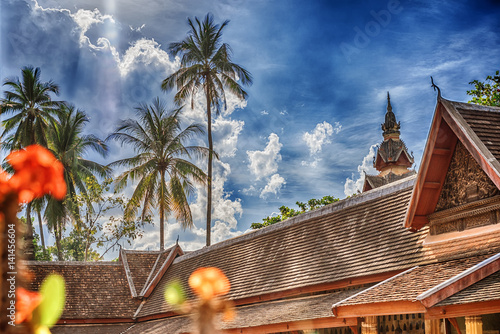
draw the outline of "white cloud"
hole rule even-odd
[[[244,121],[225,119],[221,117],[217,117],[213,124],[214,150],[218,153],[220,157],[234,157],[237,150],[237,146],[238,138],[242,130],[244,125]]]
[[[330,138],[333,134],[333,133],[338,134],[341,130],[342,126],[339,122],[335,122],[335,128],[328,122],[324,121],[323,123],[318,123],[312,133],[306,132],[304,133],[302,138],[306,143],[309,148],[310,156],[321,152],[323,145],[331,143]]]
[[[278,174],[275,174],[271,176],[271,177],[268,181],[268,182],[264,188],[261,192],[260,197],[261,198],[265,199],[266,198],[268,194],[274,194],[277,196],[279,192],[283,185],[287,184],[286,183],[285,179]]]
[[[355,174],[353,173],[351,178],[347,178],[344,187],[344,195],[349,196],[355,194],[362,191],[363,186],[364,182],[364,173],[371,174],[379,174],[373,166],[373,158],[375,157],[377,144],[375,144],[370,147],[369,152],[363,159],[362,163],[357,168],[359,175],[357,179],[355,179]]]
[[[252,174],[255,175],[257,180],[259,180],[272,174],[277,172],[278,168],[278,162],[281,161],[281,156],[279,153],[282,145],[279,141],[278,134],[272,133],[268,137],[269,141],[267,145],[263,151],[248,151],[246,152],[248,156],[250,163],[248,166]]]
[[[127,49],[118,65],[119,70],[122,77],[128,76],[127,74],[136,69],[139,64],[146,65],[151,70],[163,70],[167,74],[175,72],[180,67],[180,60],[177,56],[172,62],[170,59],[167,52],[161,49],[161,45],[152,39],[143,38],[135,42]]]
[[[261,115],[267,115],[270,113],[265,110],[263,110],[259,113],[261,113]]]

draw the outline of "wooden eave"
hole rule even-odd
[[[338,306],[332,307],[332,312],[335,317],[342,318],[388,315],[399,314],[426,313],[426,307],[419,302],[406,301],[402,300],[403,301],[395,301],[361,304]]]
[[[341,318],[329,317],[327,318],[322,318],[289,322],[271,324],[253,327],[235,328],[222,330],[221,332],[227,334],[237,334],[235,333],[251,334],[270,333],[285,332],[301,330],[310,330],[319,328],[348,327],[358,327],[358,318]]]
[[[435,113],[429,133],[420,168],[410,200],[404,223],[404,227],[416,232],[428,223],[427,216],[435,211],[435,210],[458,139],[463,144],[496,186],[500,189],[500,167],[499,163],[456,109],[453,102],[438,97]]]

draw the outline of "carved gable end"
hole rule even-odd
[[[431,226],[430,233],[433,235],[451,232],[457,232],[483,226],[494,224],[500,222],[500,193],[498,189],[486,174],[460,141],[458,141],[448,170],[436,208],[435,213],[428,216]]]
[[[460,141],[458,141],[449,167],[435,211],[439,211],[494,196],[500,193],[497,188],[490,179]]]

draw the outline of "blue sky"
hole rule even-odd
[[[179,61],[166,53],[169,43],[183,39],[188,31],[187,18],[213,13],[216,21],[231,20],[222,39],[233,47],[233,61],[244,66],[254,75],[254,85],[248,88],[249,98],[245,102],[229,96],[227,110],[214,120],[215,147],[222,159],[215,164],[213,238],[215,242],[236,236],[248,230],[250,224],[276,212],[281,204],[295,208],[295,202],[330,195],[342,198],[356,191],[363,169],[372,174],[373,145],[382,141],[381,126],[386,108],[386,92],[390,91],[394,111],[401,124],[402,138],[415,156],[418,168],[437,96],[430,86],[431,74],[440,87],[445,98],[467,102],[468,81],[484,78],[500,68],[500,4],[496,1],[268,1],[235,1],[41,0],[0,0],[1,78],[19,76],[21,67],[31,65],[42,68],[42,81],[53,80],[61,86],[60,99],[71,102],[88,113],[91,119],[87,131],[105,139],[119,120],[133,116],[133,108],[140,102],[150,103],[157,95],[172,105],[172,94],[162,93],[160,82],[179,67]],[[204,241],[205,192],[201,187],[191,201],[196,228],[185,232],[172,220],[167,228],[166,245],[173,243],[179,234],[182,248],[191,250],[203,247]],[[139,249],[157,249],[159,240],[156,226],[147,228],[145,236],[132,245]],[[108,158],[90,157],[106,163],[134,154],[131,149],[113,143]],[[201,95],[193,111],[188,105],[185,109],[186,122],[205,122]]]

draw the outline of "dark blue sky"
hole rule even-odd
[[[91,118],[87,131],[106,138],[118,120],[131,116],[136,105],[159,95],[171,104],[172,96],[160,92],[160,81],[178,68],[178,61],[167,55],[168,44],[182,39],[188,32],[186,17],[202,17],[208,12],[213,13],[217,22],[231,20],[222,37],[234,50],[233,60],[247,68],[254,75],[254,85],[248,89],[249,99],[245,103],[229,97],[229,109],[214,122],[215,149],[221,154],[221,161],[216,163],[214,227],[215,242],[234,236],[248,229],[250,224],[277,211],[282,204],[295,208],[295,202],[330,195],[342,198],[356,191],[363,169],[372,174],[373,146],[381,141],[381,128],[386,106],[386,92],[390,91],[394,111],[401,122],[402,138],[414,153],[418,167],[435,105],[436,93],[431,89],[429,76],[433,76],[446,98],[467,102],[468,81],[484,78],[500,68],[500,5],[498,1],[297,1],[226,1],[48,0],[1,0],[1,78],[18,76],[23,65],[41,66],[43,81],[53,80],[61,86],[61,99],[68,100],[87,112]],[[167,244],[173,242],[179,233],[181,244],[185,249],[195,249],[203,245],[204,191],[200,190],[192,205],[197,228],[184,233],[174,221],[167,229]],[[150,227],[144,238],[133,244],[138,248],[156,248],[158,243],[157,228]],[[201,98],[195,109],[185,108],[186,121],[205,122]],[[113,144],[106,163],[133,153],[129,148]]]

